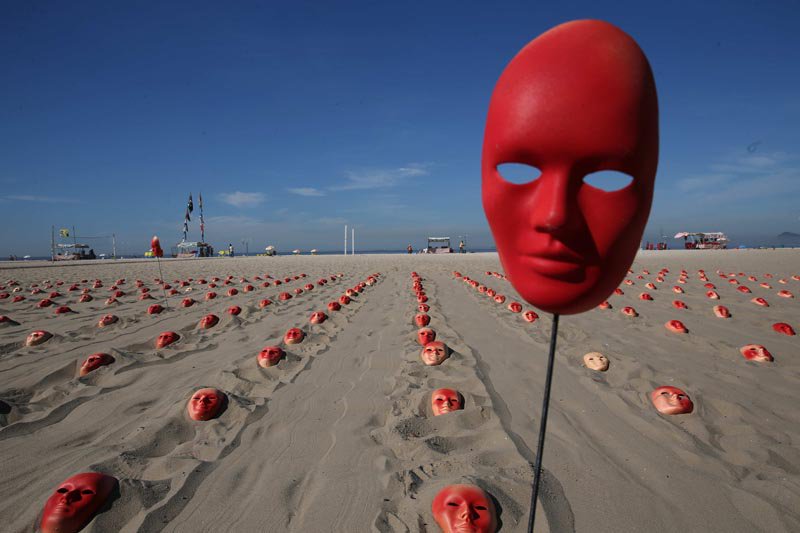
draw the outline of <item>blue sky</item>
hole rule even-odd
[[[480,202],[480,156],[485,116],[493,86],[506,63],[529,41],[556,24],[579,18],[600,18],[618,25],[638,40],[654,68],[661,109],[661,155],[654,205],[646,237],[686,230],[723,230],[737,242],[753,242],[800,229],[800,42],[798,3],[650,2],[341,2],[55,2],[4,2],[0,18],[0,254],[48,254],[50,227],[77,226],[79,236],[116,233],[121,251],[141,253],[156,232],[165,244],[180,241],[183,210],[189,193],[203,192],[208,238],[217,248],[249,238],[251,251],[273,243],[280,249],[339,249],[345,222],[356,227],[358,248],[422,247],[427,234],[468,235],[473,247],[493,246]],[[199,234],[194,218],[190,238]]]

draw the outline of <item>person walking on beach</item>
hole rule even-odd
[[[232,243],[229,243],[228,251],[230,257],[234,257],[234,248],[232,245]]]
[[[459,252],[461,253],[465,253],[465,244],[463,240],[461,240],[459,244]]]
[[[412,246],[410,243],[407,248],[407,252],[408,254],[412,254],[413,250]]]

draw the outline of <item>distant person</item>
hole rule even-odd
[[[465,253],[465,244],[463,240],[461,240],[459,244],[459,252],[461,253]]]
[[[229,243],[228,252],[228,253],[230,257],[234,257],[234,248],[231,243]]]
[[[407,247],[407,252],[408,254],[412,254],[413,252],[412,244],[411,246],[410,243]]]

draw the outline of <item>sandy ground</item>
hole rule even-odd
[[[0,482],[2,531],[34,531],[45,501],[61,481],[77,472],[102,471],[120,479],[119,491],[84,531],[297,531],[438,531],[430,511],[431,498],[446,484],[468,482],[483,486],[497,501],[502,531],[524,531],[551,319],[544,314],[532,325],[452,275],[455,269],[515,301],[512,285],[485,272],[502,270],[495,253],[445,256],[336,256],[216,259],[161,262],[166,281],[231,276],[239,294],[228,297],[222,284],[214,301],[202,299],[209,287],[192,283],[190,292],[169,298],[168,310],[148,316],[146,307],[161,300],[156,262],[95,262],[53,267],[7,264],[0,267],[1,311],[19,325],[0,324]],[[800,338],[774,333],[772,323],[785,322],[800,330],[800,262],[798,250],[644,252],[637,259],[624,294],[609,298],[613,308],[561,318],[537,531],[800,531]],[[417,307],[410,272],[420,273],[429,299],[431,325],[454,352],[439,368],[421,364],[412,319]],[[197,423],[186,416],[186,401],[199,387],[217,387],[228,395],[227,409],[215,420]],[[681,387],[695,402],[692,414],[664,417],[653,408],[648,394],[660,384]],[[268,370],[256,366],[256,355],[265,345],[278,344],[289,327],[301,327],[308,334],[303,343],[286,347],[287,358]],[[309,325],[308,316],[376,271],[382,276],[323,324]],[[466,409],[434,418],[428,406],[431,391],[444,385],[461,391]],[[75,312],[61,315],[35,304],[49,293],[31,295],[31,284],[64,279],[56,305],[69,305]],[[78,379],[79,364],[95,351],[112,354],[116,362]],[[764,344],[776,359],[771,364],[745,361],[738,347],[752,343]],[[339,272],[344,276],[282,303],[276,295]],[[598,373],[581,366],[583,353],[600,350],[612,361],[608,372]],[[96,278],[103,282],[91,302],[78,303],[79,291],[66,291],[73,281],[90,288]],[[722,298],[718,302],[707,299],[696,270],[704,268]],[[663,266],[671,270],[646,302],[637,297]],[[24,347],[26,335],[37,328],[55,335],[40,347]],[[180,341],[164,349],[154,349],[154,339],[165,329],[180,333]],[[308,277],[263,289],[256,277],[289,278],[302,272]],[[126,278],[118,305],[104,305],[115,279]],[[735,274],[754,294],[742,294],[716,271]],[[139,301],[135,279],[142,279],[158,300]],[[690,333],[672,334],[663,325],[669,319],[682,319]],[[222,319],[213,329],[198,330],[198,320],[209,312]],[[682,295],[671,292],[682,268],[690,274]],[[731,319],[716,319],[711,307],[719,302],[731,309]],[[108,312],[121,321],[102,330],[95,325]],[[619,313],[623,305],[635,306],[640,316],[632,319]],[[244,309],[237,318],[224,312],[233,303]],[[178,307],[184,296],[199,300],[190,308]],[[749,302],[754,295],[768,299],[769,308]],[[243,276],[257,288],[243,293]],[[794,299],[778,297],[779,289],[794,292]],[[257,303],[265,297],[275,302],[262,310]],[[22,290],[16,294],[6,280],[16,280]],[[672,308],[679,297],[689,309]]]

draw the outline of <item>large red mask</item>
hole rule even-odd
[[[483,206],[508,278],[523,298],[536,307],[553,313],[572,314],[589,310],[607,298],[623,278],[636,253],[650,212],[658,157],[658,109],[655,85],[648,61],[633,39],[616,27],[602,21],[584,20],[562,24],[532,41],[509,63],[497,83],[489,107],[482,156],[482,188]],[[584,182],[584,178],[599,171],[617,171],[634,179],[619,190],[607,191]],[[531,182],[521,184],[506,182],[497,166],[510,163],[532,166]]]
[[[469,531],[475,533],[494,533],[497,528],[496,512],[491,498],[479,487],[472,485],[451,485],[442,489],[432,501],[432,513],[437,523],[444,533],[456,533]]]
[[[99,473],[90,472],[75,475],[62,482],[56,490],[49,498],[44,506],[40,528],[43,533],[53,533],[57,532],[66,533],[78,532],[90,522],[94,515],[107,501],[117,484],[117,480],[113,477]]]

